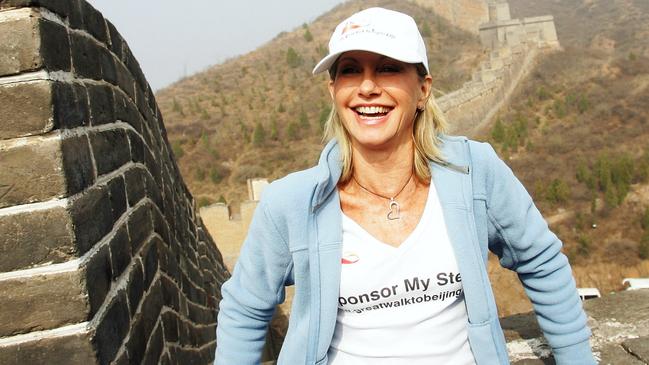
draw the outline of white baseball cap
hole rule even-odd
[[[429,73],[427,54],[424,41],[413,18],[403,13],[382,8],[375,7],[363,10],[352,15],[337,26],[329,41],[329,54],[316,65],[312,74],[316,74],[328,70],[342,53],[354,50],[367,51],[379,54],[407,63],[417,64],[421,62]]]

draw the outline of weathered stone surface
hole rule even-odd
[[[90,117],[92,125],[97,125],[115,122],[115,111],[114,109],[115,105],[112,87],[105,85],[88,85],[87,87],[90,106]]]
[[[600,354],[599,365],[646,365],[646,363],[639,360],[624,349],[621,345],[617,344],[610,344],[601,348]]]
[[[600,359],[602,364],[635,364],[638,358],[646,357],[649,346],[649,290],[621,291],[598,299],[584,301],[584,307],[589,319],[589,325],[593,333],[591,343],[595,356]],[[548,346],[543,338],[535,318],[532,314],[522,314],[501,319],[501,325],[505,333],[512,363],[517,365],[530,364],[553,364]]]
[[[141,264],[137,261],[133,266],[131,270],[127,288],[127,292],[128,298],[129,308],[131,315],[135,314],[138,307],[141,299],[144,293],[144,276]]]
[[[73,221],[75,235],[78,249],[80,253],[85,253],[91,248],[111,230],[114,224],[107,186],[96,186],[86,191],[77,199],[71,204],[70,210]]]
[[[91,343],[91,333],[86,331],[76,333],[46,338],[38,338],[33,340],[1,347],[0,350],[0,364],[9,365],[46,364],[56,365],[60,364],[77,365],[88,365],[96,363],[95,356],[95,352]]]
[[[60,263],[74,258],[76,253],[70,218],[66,210],[61,207],[42,210],[0,216],[0,272],[7,272],[26,268],[47,263]]]
[[[64,26],[58,24],[41,18],[39,21],[40,47],[40,53],[42,66],[49,71],[70,71],[71,67],[70,48],[69,40],[67,30]]]
[[[5,142],[0,141],[0,207],[43,201],[58,197],[64,196],[66,191],[65,179],[61,170],[62,163],[61,158],[60,139],[53,137],[30,137],[22,141],[16,142],[9,141]]]
[[[79,271],[68,272],[33,276],[10,279],[0,281],[0,308],[4,308],[0,312],[0,337],[35,331],[55,328],[70,324],[80,323],[86,320],[89,307],[83,286],[83,281]]]
[[[88,137],[84,135],[77,135],[63,139],[61,143],[62,162],[65,174],[65,180],[67,195],[70,196],[80,192],[93,184],[95,180],[95,173],[91,155]]]
[[[128,202],[129,206],[133,206],[137,204],[141,199],[145,197],[146,189],[145,191],[143,172],[141,168],[133,168],[128,170],[124,173],[125,181],[127,192]]]
[[[102,175],[114,171],[131,160],[126,133],[123,129],[113,129],[90,134],[90,140],[96,165],[98,175]]]
[[[76,74],[82,77],[89,78],[97,80],[101,80],[101,67],[97,67],[97,61],[100,57],[99,46],[91,39],[85,35],[75,32],[71,32],[70,35],[72,62],[73,68]]]
[[[107,30],[103,15],[92,6],[92,5],[85,1],[81,1],[81,9],[83,16],[84,25],[84,29],[90,33],[95,39],[104,44],[107,44],[108,36]]]
[[[113,298],[103,320],[98,324],[95,340],[98,352],[99,364],[104,364],[108,365],[115,357],[124,339],[129,331],[130,319],[125,293],[121,290],[117,296]]]
[[[116,280],[124,271],[128,266],[131,259],[129,237],[127,227],[124,223],[117,230],[114,236],[109,243],[110,249],[113,280]]]
[[[31,9],[19,9],[6,12],[3,16],[14,18],[13,20],[4,21],[0,22],[0,76],[16,74],[28,70],[33,70],[38,69],[41,65],[41,58],[38,51],[40,41],[37,35],[38,24],[38,20],[33,17],[34,13]]]
[[[87,264],[85,269],[87,288],[88,298],[90,305],[90,310],[89,319],[91,319],[97,312],[103,303],[110,288],[112,279],[112,271],[110,257],[109,246],[104,245],[92,256]]]
[[[626,351],[633,355],[644,362],[649,364],[649,336],[642,336],[644,337],[635,338],[624,341],[622,345]]]
[[[80,83],[55,82],[54,85],[54,120],[55,128],[62,129],[70,129],[82,126],[87,126],[90,122],[87,91],[84,85]]]
[[[161,325],[159,322],[158,324],[153,332],[149,341],[144,358],[141,365],[154,365],[159,364],[159,360],[163,350],[164,346],[164,342]]]
[[[52,83],[49,81],[30,81],[0,85],[0,139],[4,139],[45,133],[53,129]]]
[[[132,254],[135,255],[139,250],[148,238],[152,231],[153,226],[150,211],[151,207],[147,204],[142,204],[129,216],[128,227],[131,240],[131,246]]]

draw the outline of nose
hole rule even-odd
[[[380,93],[380,88],[377,84],[373,76],[374,75],[369,75],[365,74],[361,83],[358,90],[360,95],[367,97],[381,94]]]

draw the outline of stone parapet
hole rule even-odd
[[[181,177],[166,136],[164,125],[154,95],[129,47],[110,22],[83,0],[0,0],[0,257],[0,364],[75,364],[174,363],[211,364],[214,358],[216,318],[221,285],[229,275],[217,248],[196,212],[195,203]]]

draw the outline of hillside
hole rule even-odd
[[[321,124],[328,114],[330,103],[326,86],[327,76],[312,77],[311,71],[316,62],[325,54],[329,36],[338,23],[355,11],[369,6],[381,6],[406,12],[416,18],[427,44],[431,69],[436,82],[436,89],[446,92],[459,88],[484,56],[477,36],[455,28],[429,10],[408,2],[392,0],[370,1],[350,1],[340,5],[314,21],[290,32],[281,33],[261,48],[182,80],[157,93],[156,97],[165,119],[165,125],[186,182],[201,205],[216,201],[221,197],[236,207],[236,202],[246,198],[246,179],[252,177],[268,177],[272,179],[315,164],[321,147]]]
[[[544,57],[527,80],[517,89],[510,104],[487,130],[482,131],[477,137],[491,141],[532,194],[554,230],[565,241],[565,250],[575,266],[576,277],[580,286],[594,286],[605,292],[621,289],[621,279],[626,276],[649,276],[649,109],[649,41],[649,1],[591,1],[572,0],[554,1],[510,0],[512,18],[548,14],[554,15],[560,41],[564,49]]]

